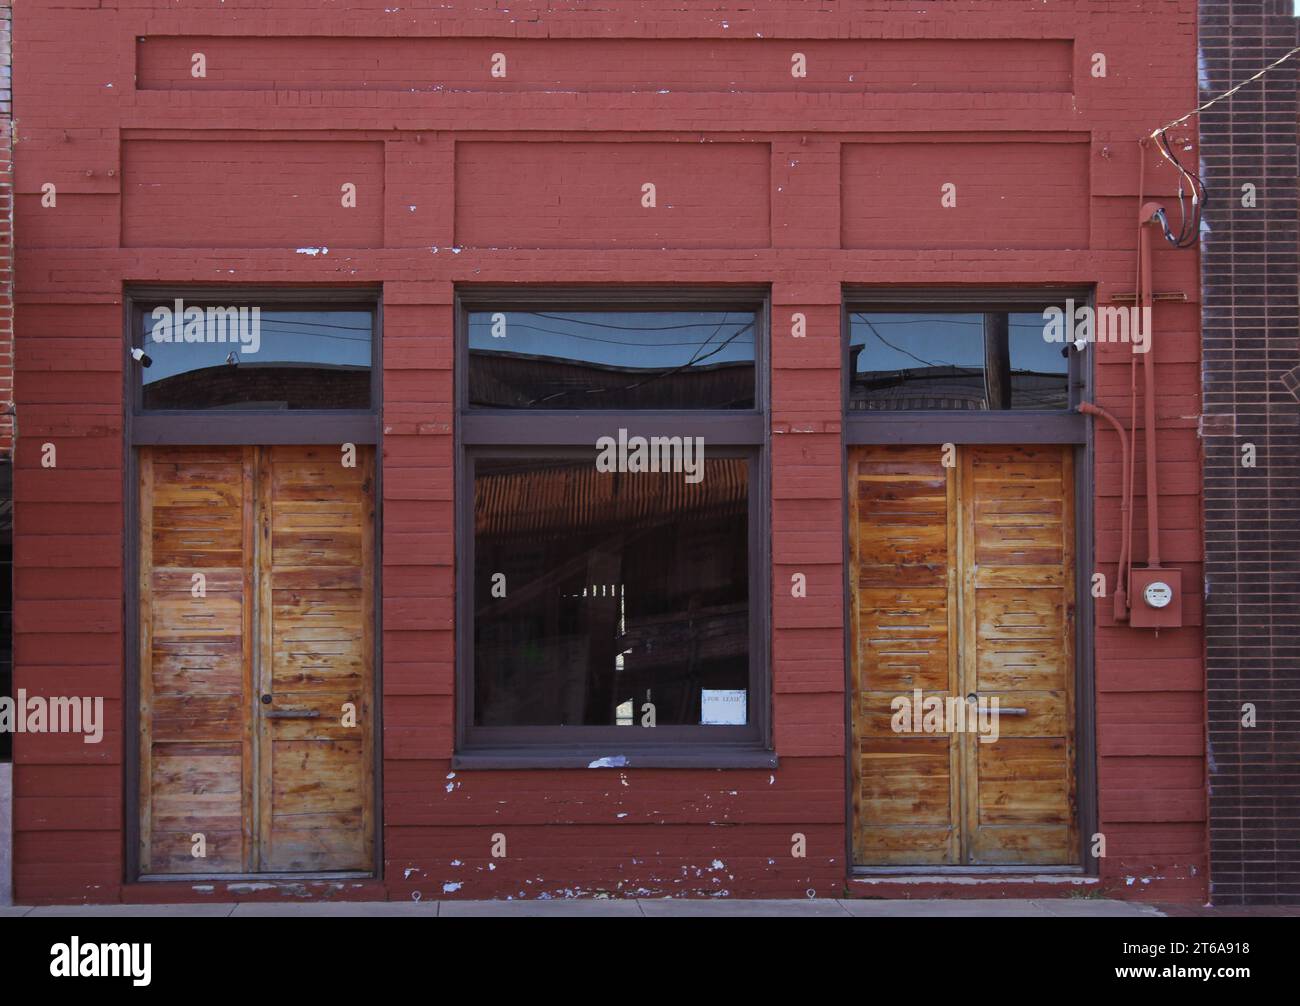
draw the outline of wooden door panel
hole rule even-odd
[[[868,692],[907,692],[914,688],[926,690],[946,690],[950,682],[947,591],[943,588],[863,588],[859,590],[859,644],[864,656],[862,686]]]
[[[968,862],[975,864],[1061,865],[1078,862],[1074,828],[1073,493],[1072,452],[1066,447],[979,447],[962,449],[963,534],[973,545],[973,560],[963,572],[963,642],[966,686],[984,703],[999,702],[997,741],[985,744],[974,734],[964,737],[965,806],[964,818]]]
[[[263,449],[260,482],[267,487],[258,512],[263,539],[272,545],[260,554],[263,646],[262,692],[272,700],[263,704],[260,735],[262,780],[261,868],[276,871],[346,871],[370,869],[373,843],[372,699],[373,451],[358,447],[356,467],[343,467],[338,447],[276,447]]]
[[[951,736],[894,731],[892,702],[900,695],[947,696],[954,686],[950,556],[953,548],[952,478],[941,462],[940,448],[883,447],[855,450],[850,457],[850,563],[854,690],[853,715],[854,861],[878,865],[954,863],[959,853],[959,752]]]
[[[356,468],[343,468],[338,447],[168,447],[140,451],[141,564],[141,873],[207,874],[306,871],[370,870],[373,862],[372,682],[373,452],[362,447]],[[193,856],[195,835],[202,836],[207,856]],[[201,573],[202,597],[193,588]]]
[[[141,452],[139,474],[141,537],[140,585],[141,791],[140,861],[143,874],[202,874],[246,871],[250,868],[253,819],[249,595],[251,584],[252,528],[251,449],[236,447],[190,448],[154,448]]]
[[[854,842],[855,863],[870,865],[1063,864],[1077,862],[1073,790],[1073,483],[1069,447],[961,447],[955,469],[944,468],[938,446],[854,448],[849,456]],[[913,733],[911,723],[895,723],[896,698],[961,702],[973,693],[985,704],[999,702],[996,741],[982,744],[978,727],[992,724],[969,715],[964,729]]]

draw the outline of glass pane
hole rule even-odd
[[[469,316],[469,404],[497,408],[576,410],[599,409],[747,409],[754,408],[756,315],[752,312],[623,311],[564,311],[524,312],[472,312]]]
[[[152,362],[142,369],[144,409],[294,410],[301,409],[369,409],[370,405],[372,314],[367,310],[280,310],[178,302],[146,306],[142,313],[141,347]]]
[[[1048,342],[1043,312],[1004,312],[970,313],[942,312],[908,313],[868,311],[851,313],[851,363],[850,410],[978,410],[997,409],[1062,410],[1069,407],[1068,380],[1069,363],[1061,342]]]
[[[656,726],[749,723],[748,464],[744,458],[705,458],[702,480],[692,483],[675,473],[598,472],[591,459],[476,459],[475,464],[475,724],[485,726],[621,726],[640,730],[651,713]]]

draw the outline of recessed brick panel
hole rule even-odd
[[[153,36],[137,41],[137,88],[144,90],[195,90],[518,91],[563,90],[590,92],[636,91],[851,92],[1068,92],[1072,85],[1072,47],[1069,39],[609,39],[406,38],[304,37],[277,38]],[[194,77],[192,57],[199,52],[205,57],[205,77]]]
[[[456,145],[456,239],[460,245],[484,247],[549,248],[722,248],[765,247],[770,244],[769,193],[770,147],[763,143],[701,143],[467,142]],[[645,184],[654,184],[655,207],[643,206]]]
[[[383,246],[384,148],[377,142],[218,140],[149,140],[123,142],[122,244],[127,247],[211,248],[310,247],[366,248]],[[349,181],[357,186],[356,207],[343,207],[342,186]]]
[[[1085,142],[972,142],[927,140],[923,142],[881,142],[845,144],[842,154],[842,235],[845,248],[1087,248],[1089,231],[1088,146]],[[943,206],[946,185],[953,185],[954,206]]]

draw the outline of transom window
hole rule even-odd
[[[468,317],[470,380],[468,390],[470,405],[495,408],[568,410],[583,409],[753,409],[755,400],[755,333],[758,315],[752,311],[641,310],[637,311],[474,311]]]
[[[375,311],[373,303],[279,303],[268,298],[205,294],[137,300],[135,304],[134,346],[143,353],[139,363],[139,410],[143,412],[212,410],[265,412],[367,410],[372,409]]]
[[[850,311],[850,411],[981,410],[1061,410],[1069,407],[1069,346],[1044,339],[1045,321],[1042,312],[932,309],[863,309]]]

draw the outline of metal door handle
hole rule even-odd
[[[1028,716],[1029,710],[1025,708],[1015,707],[1000,707],[996,710],[998,715],[1019,716]],[[974,693],[970,693],[967,697],[968,703],[978,703],[979,697]]]
[[[265,716],[272,719],[296,719],[319,718],[321,714],[318,710],[276,710],[272,711],[268,711]]]

